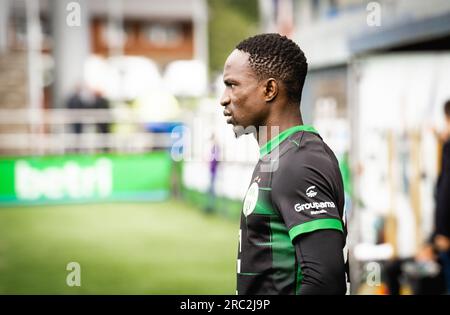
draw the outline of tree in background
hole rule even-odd
[[[214,77],[217,73],[221,73],[223,69],[223,65],[228,55],[234,48],[236,44],[247,37],[258,33],[259,21],[258,0],[208,0],[209,14],[209,32],[208,36],[209,44],[209,68],[210,74]]]

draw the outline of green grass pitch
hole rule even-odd
[[[232,222],[216,216],[207,216],[197,209],[184,203],[174,200],[157,203],[126,203],[15,207],[0,208],[0,294],[223,294],[235,294],[235,271],[238,240],[238,222]],[[81,267],[81,286],[69,287],[66,283],[67,272],[66,267],[69,262],[78,262]]]

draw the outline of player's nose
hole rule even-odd
[[[224,92],[220,100],[220,104],[223,106],[225,106],[229,105],[231,101],[230,98],[226,92]]]

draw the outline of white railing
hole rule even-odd
[[[145,131],[146,120],[136,112],[130,109],[111,110],[99,109],[52,109],[38,110],[16,109],[0,109],[0,155],[61,154],[72,152],[79,152],[90,153],[107,151],[112,152],[143,152],[150,151],[156,148],[169,148],[173,142],[170,132],[164,133],[156,133]],[[96,131],[97,124],[109,124],[110,133],[101,133]],[[74,130],[74,124],[81,124],[81,132],[77,134]]]

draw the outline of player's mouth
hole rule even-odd
[[[225,109],[223,112],[223,114],[225,117],[229,117],[226,120],[227,124],[233,124],[234,126],[234,121],[232,116],[230,112]]]

